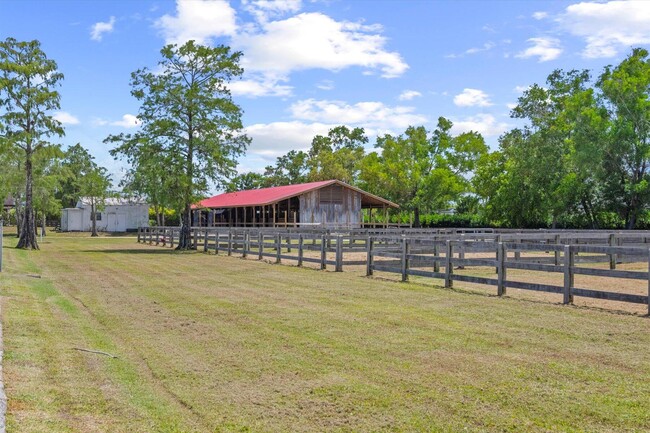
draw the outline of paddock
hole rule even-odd
[[[207,253],[233,255],[254,259],[341,272],[345,271],[398,280],[484,291],[499,296],[513,293],[548,301],[616,309],[642,314],[649,313],[648,302],[650,291],[650,233],[643,231],[616,232],[602,231],[503,231],[488,229],[416,229],[334,230],[319,228],[304,229],[252,228],[192,228],[193,246]],[[178,227],[141,228],[138,234],[138,242],[174,247],[179,235]]]

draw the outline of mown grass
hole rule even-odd
[[[650,319],[643,317],[466,293],[342,274],[198,253],[183,253],[137,244],[133,238],[98,238],[49,236],[39,252],[15,251],[5,242],[5,271],[0,276],[5,349],[4,372],[9,403],[8,430],[14,432],[252,432],[563,431],[577,432],[650,431],[650,360],[646,354],[650,343]],[[116,355],[117,359],[73,349],[99,350]]]

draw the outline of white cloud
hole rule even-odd
[[[412,125],[419,125],[427,122],[427,117],[414,113],[414,108],[401,106],[390,107],[380,102],[361,102],[351,105],[342,101],[334,101],[307,99],[295,103],[290,107],[293,117],[297,119],[333,124],[343,124],[374,128],[397,128],[402,129]]]
[[[252,14],[258,22],[263,23],[267,22],[270,19],[289,13],[297,13],[301,8],[302,4],[301,0],[243,0],[242,4],[246,10]]]
[[[234,96],[240,96],[256,97],[265,96],[291,96],[293,87],[279,83],[283,81],[288,81],[284,78],[274,78],[271,76],[251,76],[247,79],[232,81],[228,86]]]
[[[507,103],[506,105],[509,110],[511,110],[517,107],[518,104],[516,103]]]
[[[333,90],[335,87],[334,82],[330,80],[323,80],[316,85],[316,86],[318,89],[325,90]]]
[[[525,86],[517,85],[513,90],[513,92],[518,93],[522,93],[530,88],[530,86]]]
[[[650,43],[650,2],[644,1],[612,1],[603,3],[592,3],[584,2],[573,4],[567,7],[564,13],[556,19],[566,31],[576,36],[584,38],[586,45],[582,53],[583,57],[594,58],[613,57],[632,46]]]
[[[415,98],[416,97],[420,97],[423,95],[419,92],[414,90],[404,90],[398,97],[399,100],[411,100]]]
[[[492,105],[487,94],[481,90],[469,88],[465,88],[462,92],[454,97],[454,104],[458,106],[466,107],[479,106],[483,107]]]
[[[456,120],[452,119],[453,122],[452,133],[457,134],[465,132],[474,131],[479,133],[486,137],[498,136],[508,130],[510,126],[506,123],[497,121],[494,116],[487,114],[478,114],[478,115],[465,118],[461,120]]]
[[[312,138],[316,135],[325,135],[334,125],[321,123],[317,122],[313,123],[306,123],[298,121],[293,121],[289,122],[275,122],[267,124],[254,124],[244,128],[245,133],[253,139],[249,151],[250,153],[261,156],[269,160],[273,160],[291,150],[306,150],[310,147]]]
[[[560,46],[560,42],[559,39],[550,37],[540,37],[536,38],[531,38],[527,40],[532,46],[517,54],[516,57],[523,58],[538,57],[538,62],[543,62],[553,60],[560,56],[563,50]]]
[[[140,126],[141,122],[137,119],[137,117],[131,114],[126,114],[122,116],[122,120],[117,121],[109,122],[110,125],[123,127],[124,128],[135,128],[139,126]]]
[[[72,125],[76,125],[80,123],[79,119],[76,117],[67,112],[63,111],[59,111],[54,113],[52,117],[56,120],[63,124]]]
[[[91,39],[97,41],[101,41],[103,37],[104,33],[110,33],[113,31],[115,22],[116,20],[114,16],[111,16],[108,22],[98,22],[94,24],[91,28]]]
[[[460,54],[449,54],[444,57],[448,58],[461,58],[467,55],[471,55],[479,53],[488,51],[497,46],[494,42],[489,41],[484,44],[480,47],[473,47],[468,49]]]
[[[534,13],[533,12],[532,17],[537,20],[541,20],[546,18],[548,17],[548,13],[543,11],[538,11]]]
[[[194,40],[200,44],[207,44],[215,37],[234,35],[237,29],[235,11],[226,0],[177,0],[175,16],[164,15],[155,22],[155,26],[160,30],[167,43],[175,43],[180,45],[190,40]]]
[[[319,68],[336,71],[355,66],[373,70],[379,69],[383,77],[390,78],[402,75],[408,68],[399,53],[387,51],[385,47],[387,39],[380,34],[381,27],[376,25],[367,25],[351,22],[337,21],[326,15],[319,13],[303,13],[284,20],[273,21],[263,24],[260,30],[244,32],[233,38],[233,47],[246,53],[242,61],[244,68],[249,71],[282,74],[286,75],[294,71]]]

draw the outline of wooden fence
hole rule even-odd
[[[299,267],[306,263],[315,263],[321,270],[333,265],[335,271],[340,272],[347,266],[365,266],[367,276],[382,272],[400,274],[403,282],[414,276],[442,279],[445,287],[452,288],[455,281],[495,286],[497,295],[502,296],[511,288],[559,294],[563,295],[563,303],[572,303],[575,296],[649,305],[650,295],[650,232],[578,232],[544,233],[535,232],[505,233],[486,232],[456,233],[427,231],[353,230],[338,232],[322,229],[307,229],[293,230],[234,228],[192,228],[191,233],[194,247],[209,252],[261,259],[269,258],[277,263],[287,260],[295,261]],[[575,287],[575,275],[647,281],[647,291],[645,295]],[[179,227],[153,227],[138,229],[138,242],[174,247],[180,232]],[[508,278],[508,269],[526,270],[563,275],[563,285],[556,285],[516,281]],[[453,269],[483,268],[493,268],[494,278],[455,273]],[[648,271],[617,270],[616,265],[625,262],[646,263]],[[607,262],[609,269],[577,266],[581,264]]]

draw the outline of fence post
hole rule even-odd
[[[560,264],[560,252],[557,248],[555,252],[554,251],[555,263],[553,263],[557,266],[561,265]],[[559,245],[560,243],[560,236],[561,235],[557,234],[555,236],[555,245]]]
[[[320,269],[325,271],[326,267],[326,258],[327,238],[328,238],[324,233],[321,237],[321,251],[320,249],[321,254]]]
[[[171,234],[170,247],[173,248],[174,246],[174,230],[172,227],[171,232],[171,233],[170,236]]]
[[[287,250],[288,253],[291,253],[292,250],[291,245],[291,233],[289,230],[289,234],[286,236]]]
[[[648,314],[650,317],[650,249],[647,251],[649,252],[648,259],[648,293],[647,291],[648,299]],[[1,239],[0,241],[0,247],[1,245]],[[1,257],[0,260],[1,262]],[[1,231],[1,227],[0,229]]]
[[[338,235],[336,241],[336,257],[335,272],[342,272],[343,270],[343,237],[340,235]]]
[[[250,247],[250,232],[246,231],[244,233],[244,249],[241,254],[242,258],[244,259],[249,256],[248,255],[248,250]]]
[[[281,234],[278,233],[276,236],[276,263],[281,263],[281,251],[282,249],[281,244],[282,238]]]
[[[203,232],[204,234],[203,244],[204,252],[208,252],[208,241],[209,233],[207,229]]]
[[[142,227],[138,227],[137,239],[137,243],[140,243],[141,241],[141,239]]]
[[[374,243],[373,238],[369,236],[366,242],[367,254],[367,264],[366,275],[368,276],[372,276],[373,274],[373,251]]]
[[[453,271],[452,266],[452,261],[453,247],[450,240],[446,240],[446,247],[445,270],[445,288],[449,288],[453,287],[452,275]]]
[[[440,271],[440,266],[439,261],[435,259],[439,258],[439,254],[438,245],[434,237],[433,253],[434,257],[434,261],[433,271],[437,273],[438,272]]]
[[[232,230],[229,230],[228,235],[228,240],[227,255],[230,256],[232,255]]]
[[[258,260],[262,260],[263,258],[263,250],[264,236],[261,230],[258,233]]]
[[[459,247],[459,251],[458,255],[459,259],[464,260],[465,258],[465,234],[461,234],[460,236],[460,240],[461,242]],[[465,266],[461,264],[461,265],[458,266],[458,269],[465,269]]]
[[[0,219],[0,272],[2,272],[2,268],[3,246],[3,227],[4,223],[2,219]]]
[[[564,248],[564,293],[563,302],[565,304],[572,303],[573,299],[572,288],[574,284],[574,275],[573,271],[574,261],[574,253],[570,245],[565,245]]]
[[[505,282],[506,280],[506,257],[507,251],[504,243],[500,242],[497,245],[497,266],[498,276],[497,295],[500,296],[504,295],[506,292]]]
[[[609,256],[609,266],[610,270],[612,270],[616,269],[616,264],[617,258],[616,254],[610,253]],[[610,234],[609,237],[609,246],[612,247],[616,246],[616,235],[614,234]]]
[[[299,234],[298,243],[298,264],[296,264],[300,267],[303,266],[303,257],[304,251],[303,247],[304,243],[304,238],[302,233]]]
[[[149,241],[149,245],[152,245],[152,231],[151,227],[149,228],[148,229]]]
[[[402,237],[402,246],[401,267],[402,281],[405,282],[409,279],[408,275],[408,271],[409,265],[408,261],[409,245],[406,237]]]

